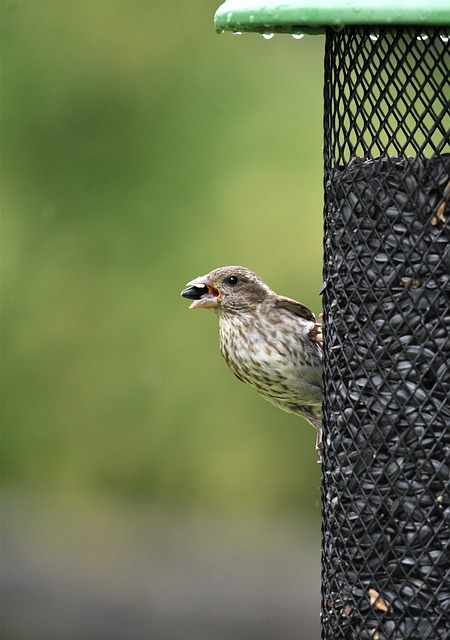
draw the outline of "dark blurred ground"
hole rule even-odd
[[[219,2],[204,0],[169,3],[158,0],[4,0],[1,5],[2,107],[2,266],[2,440],[4,637],[9,639],[90,638],[316,638],[319,601],[317,563],[320,471],[314,451],[314,430],[301,419],[278,411],[232,377],[218,353],[217,321],[213,314],[189,312],[179,293],[188,280],[222,264],[244,264],[259,273],[276,290],[320,311],[322,248],[322,37],[275,36],[270,42],[258,36],[215,35],[212,19]],[[303,524],[314,521],[315,534],[304,538]]]
[[[203,640],[279,640],[315,640],[319,638],[319,551],[317,526],[310,522],[296,522],[284,518],[276,523],[264,521],[257,523],[245,517],[233,521],[196,513],[184,514],[166,509],[120,509],[90,504],[91,511],[76,509],[78,505],[6,494],[3,504],[4,529],[2,556],[3,619],[1,639],[58,640],[102,639]]]

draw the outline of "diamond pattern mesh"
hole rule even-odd
[[[325,246],[324,292],[325,328],[323,508],[322,640],[442,640],[450,637],[450,119],[449,42],[438,30],[348,28],[339,32],[329,29],[326,41],[325,66]]]

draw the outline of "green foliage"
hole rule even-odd
[[[227,510],[244,509],[269,512],[318,504],[319,475],[312,428],[299,419],[276,410],[234,379],[218,355],[217,320],[212,314],[190,313],[179,293],[186,281],[222,264],[243,264],[257,271],[275,289],[320,310],[322,173],[321,146],[322,36],[297,40],[281,35],[268,42],[257,36],[215,35],[212,19],[216,4],[200,0],[184,3],[126,1],[76,2],[13,0],[4,3],[2,20],[3,100],[3,268],[3,481],[15,486],[112,495],[119,499],[163,500]]]

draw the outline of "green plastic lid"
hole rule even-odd
[[[379,25],[450,26],[450,0],[292,0],[284,2],[272,0],[226,0],[218,9],[214,18],[216,29],[219,33],[225,30],[237,32],[243,31],[301,33],[324,33],[326,27],[343,27],[349,25]]]

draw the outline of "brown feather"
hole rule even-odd
[[[277,295],[274,303],[276,307],[285,309],[290,312],[297,316],[305,319],[309,321],[315,322],[316,320],[314,313],[306,306],[290,298],[283,296]]]

